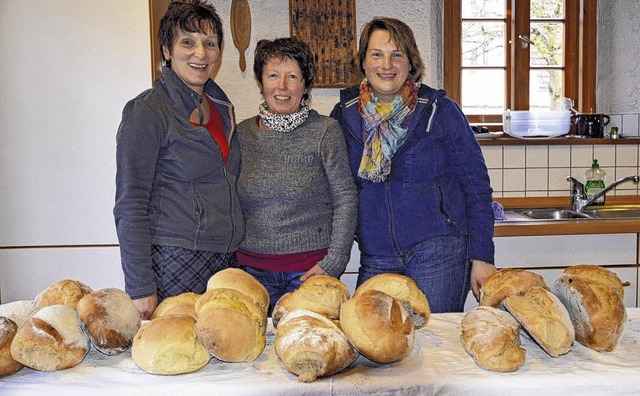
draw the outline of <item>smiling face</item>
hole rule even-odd
[[[269,111],[276,114],[291,114],[297,112],[300,108],[301,100],[307,89],[302,73],[297,61],[290,59],[271,58],[263,68],[262,77],[262,89]]]
[[[204,86],[218,62],[220,57],[220,50],[218,43],[217,36],[211,30],[206,34],[195,32],[188,32],[178,29],[176,35],[171,51],[167,47],[163,47],[163,52],[164,58],[171,61],[171,69],[179,76],[181,80],[197,93],[202,94]]]
[[[374,94],[381,102],[390,102],[399,94],[409,75],[411,66],[407,54],[392,41],[388,31],[379,29],[373,31],[370,37],[364,61],[364,69],[365,75],[370,83]]]

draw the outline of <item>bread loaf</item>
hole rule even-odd
[[[159,317],[180,314],[186,314],[196,319],[197,317],[195,311],[195,304],[200,295],[201,294],[190,292],[186,292],[181,294],[164,299],[156,308],[151,317],[152,320]]]
[[[407,276],[389,273],[387,274],[379,274],[369,279],[360,285],[355,291],[354,296],[358,296],[368,290],[377,290],[385,293],[401,301],[409,313],[414,323],[415,329],[424,328],[427,324],[431,313],[429,304],[425,295],[418,287],[415,281]]]
[[[533,272],[521,269],[511,268],[506,268],[499,270],[488,277],[485,281],[480,290],[480,298],[479,305],[497,307],[501,304],[503,299],[511,295],[522,295],[534,287],[548,288],[542,276]]]
[[[263,351],[266,345],[265,335],[267,318],[264,310],[255,303],[251,298],[240,292],[232,289],[221,288],[207,291],[197,300],[195,307],[197,318],[196,326],[198,335],[207,351],[217,359],[229,362],[249,362],[255,360]]]
[[[342,305],[340,313],[340,323],[344,332],[350,341],[362,355],[377,363],[391,363],[404,359],[411,353],[414,343],[415,333],[414,324],[409,314],[400,301],[382,292],[375,290],[369,290],[348,300]]]
[[[143,371],[154,374],[174,375],[194,372],[205,366],[210,361],[211,357],[200,341],[197,336],[195,319],[187,315],[171,315],[157,318],[143,324],[134,338],[131,350],[133,362]]]
[[[534,287],[522,296],[514,295],[508,297],[503,300],[504,306],[520,324],[523,329],[551,356],[557,357],[570,351],[572,345],[575,340],[575,332],[569,314],[564,306],[554,294],[541,287]]]
[[[216,273],[208,280],[207,287],[207,291],[219,288],[226,288],[236,290],[248,296],[263,310],[265,315],[267,315],[270,303],[270,297],[268,292],[264,286],[254,277],[245,271],[237,268],[227,268]]]
[[[0,316],[0,377],[10,375],[20,370],[23,366],[20,362],[16,361],[11,355],[10,347],[19,326],[12,320],[6,317]]]
[[[622,282],[614,273],[604,268],[593,265],[577,265],[564,270],[562,274],[552,285],[551,290],[567,308],[575,331],[576,340],[585,346],[600,352],[614,350],[623,336],[626,319],[626,310],[624,304],[624,294]]]
[[[465,314],[461,323],[461,342],[463,347],[480,367],[486,370],[500,372],[512,372],[517,370],[524,364],[526,351],[520,347],[521,343],[519,338],[520,326],[510,314],[497,308],[486,306],[479,306]]]
[[[118,288],[106,288],[86,294],[77,304],[77,312],[86,329],[95,348],[102,353],[108,355],[117,355],[130,348],[134,337],[142,324],[137,309],[128,294]]]
[[[331,319],[337,320],[340,316],[340,307],[350,296],[349,290],[347,286],[337,278],[326,275],[316,275],[304,281],[298,289],[293,292],[283,295],[276,303],[272,315],[272,320],[274,327],[277,327],[279,320],[288,313],[296,309],[302,309],[312,311]]]
[[[75,310],[77,306],[77,302],[85,295],[93,291],[90,287],[79,281],[66,279],[55,283],[50,286],[37,295],[34,301],[37,309],[52,305],[65,305],[70,307]]]
[[[19,300],[3,304],[0,305],[0,316],[5,317],[10,319],[17,325],[19,325],[31,316],[36,310],[34,302],[31,300]]]
[[[328,376],[343,370],[357,359],[358,353],[348,340],[340,328],[327,318],[314,312],[306,310],[294,310],[283,317],[277,330],[274,344],[276,353],[288,371],[298,376],[300,382],[310,382],[319,377]]]
[[[65,305],[53,305],[42,308],[19,326],[11,345],[11,356],[17,361],[33,369],[43,371],[55,371],[70,368],[80,363],[89,351],[90,341],[75,310]]]

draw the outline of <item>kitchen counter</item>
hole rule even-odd
[[[523,236],[562,235],[603,234],[630,233],[640,233],[640,219],[590,219],[586,220],[518,221],[495,221],[494,237]],[[566,197],[541,197],[539,198],[499,198],[495,200],[502,204],[507,212],[511,208],[557,207],[566,208],[570,207],[570,199]],[[640,196],[617,196],[607,197],[607,205],[640,204]]]
[[[479,396],[484,395],[583,395],[587,394],[616,395],[637,393],[640,388],[640,308],[627,309],[628,318],[623,339],[613,352],[599,353],[575,342],[570,352],[557,358],[550,357],[521,330],[522,347],[527,350],[525,364],[518,371],[511,373],[495,373],[480,368],[464,350],[460,342],[460,323],[463,313],[434,314],[425,328],[417,331],[414,348],[409,357],[395,364],[376,364],[362,357],[341,373],[309,383],[298,382],[297,377],[287,372],[277,358],[273,345],[274,337],[272,325],[267,328],[267,345],[264,353],[251,363],[225,363],[213,360],[197,372],[175,376],[163,376],[148,374],[135,367],[129,350],[118,356],[106,356],[92,349],[81,365],[69,369],[55,372],[40,372],[27,368],[0,380],[0,394],[20,395],[57,394],[90,396],[107,395],[189,395],[359,395],[363,394],[414,395],[442,394]]]

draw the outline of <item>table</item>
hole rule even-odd
[[[73,368],[55,372],[40,372],[26,368],[11,376],[0,378],[0,395],[53,395],[57,394],[91,396],[104,395],[175,395],[186,396],[209,395],[363,395],[368,394],[391,395],[525,395],[619,395],[640,394],[640,308],[627,308],[628,319],[623,340],[612,353],[600,353],[575,343],[569,353],[557,358],[550,357],[522,331],[521,336],[523,346],[527,351],[525,365],[513,373],[498,373],[486,371],[479,367],[463,349],[459,340],[462,313],[434,314],[425,328],[418,331],[414,348],[410,356],[398,363],[386,365],[376,364],[361,356],[345,372],[309,383],[299,383],[296,376],[287,372],[278,360],[273,347],[273,329],[270,324],[267,331],[267,345],[262,355],[252,363],[224,363],[214,360],[197,372],[175,376],[161,376],[145,373],[135,366],[128,351],[118,356],[109,357],[92,349],[81,364]]]

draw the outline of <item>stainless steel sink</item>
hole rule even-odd
[[[582,213],[571,210],[566,209],[552,208],[535,208],[533,209],[519,210],[515,212],[534,220],[566,220],[587,219],[591,219],[594,217],[589,214]]]
[[[583,212],[594,218],[609,219],[640,219],[640,205],[628,205],[606,206],[596,207],[592,206],[587,208]]]

